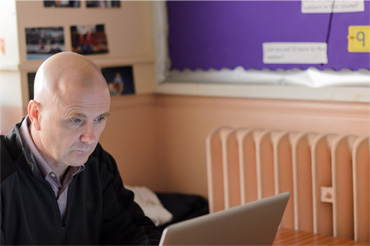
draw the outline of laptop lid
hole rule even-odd
[[[164,230],[160,243],[161,246],[172,245],[272,245],[291,193],[287,192],[228,209],[199,217],[171,225]]]

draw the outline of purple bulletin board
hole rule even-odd
[[[198,69],[208,70],[212,68],[218,70],[224,68],[234,69],[239,66],[249,69],[291,69],[295,68],[306,69],[310,67],[315,67],[321,70],[326,69],[340,70],[345,68],[354,70],[370,68],[370,62],[369,53],[348,53],[348,27],[354,25],[369,25],[370,19],[370,1],[365,1],[365,12],[339,13],[301,13],[301,1],[167,1],[169,33],[169,54],[171,62],[171,70]],[[262,44],[266,42],[326,42],[329,28],[330,17],[332,18],[327,50],[328,64],[263,64]]]

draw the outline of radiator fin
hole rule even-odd
[[[211,132],[206,140],[209,203],[211,212],[222,210],[248,202],[287,191],[291,192],[291,198],[287,206],[281,225],[283,227],[366,242],[370,242],[370,179],[369,136],[360,137],[329,134],[307,133],[226,127],[222,127]]]

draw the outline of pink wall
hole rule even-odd
[[[115,159],[119,167],[121,175],[126,184],[135,185],[145,185],[159,191],[163,187],[161,158],[160,149],[160,127],[159,123],[160,119],[158,115],[154,96],[142,96],[136,95],[132,96],[112,97],[111,106],[111,115],[108,120],[106,128],[101,137],[101,144]]]
[[[204,97],[181,96],[150,95],[146,96],[133,96],[113,98],[111,110],[112,115],[101,141],[104,147],[116,158],[125,182],[131,185],[145,185],[157,191],[195,193],[207,196],[206,156],[205,145],[206,136],[212,129],[223,126],[299,131],[306,132],[331,133],[361,135],[369,135],[370,129],[370,116],[369,103],[356,103],[304,101],[252,99]]]
[[[8,106],[1,106],[0,109],[0,134],[4,134],[10,131],[14,126],[14,124],[18,123],[21,119],[24,114],[24,110],[22,107]]]

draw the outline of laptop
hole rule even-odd
[[[175,245],[272,245],[286,207],[290,194],[289,192],[279,194],[269,197],[248,203],[225,210],[202,216],[168,226],[164,231],[160,242],[160,246]]]

